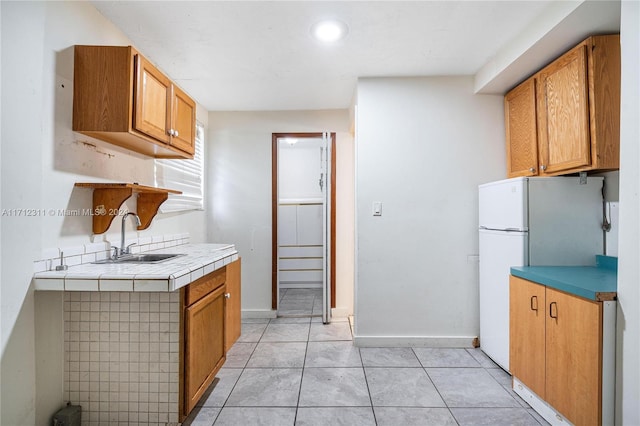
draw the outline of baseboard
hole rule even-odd
[[[542,417],[553,426],[565,426],[572,425],[572,423],[558,412],[545,401],[532,391],[515,377],[513,377],[513,390]]]
[[[267,318],[269,319],[277,317],[277,310],[242,310],[241,315],[242,318],[252,319],[257,318]]]
[[[353,341],[355,346],[362,347],[419,347],[442,348],[473,348],[473,343],[477,336],[362,336],[354,335]]]
[[[341,318],[345,318],[351,316],[352,314],[351,310],[345,307],[335,307],[337,308],[332,308],[331,313],[332,317]]]

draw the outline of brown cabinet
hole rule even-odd
[[[601,404],[602,326],[602,304],[573,296],[547,287],[546,292],[546,300],[549,311],[546,323],[546,400],[576,425],[600,424],[602,416]]]
[[[181,419],[185,418],[193,409],[199,400],[215,378],[215,375],[222,366],[225,360],[225,327],[226,305],[225,267],[197,280],[182,290],[183,324],[182,388],[180,392],[181,406]]]
[[[505,98],[505,126],[507,145],[507,165],[509,177],[526,176],[532,176],[537,174],[538,166],[538,149],[536,119],[535,84],[535,78],[530,78],[507,94]]]
[[[510,353],[509,368],[513,376],[517,377],[533,391],[541,397],[545,398],[545,322],[546,318],[545,309],[545,287],[540,285],[511,276],[510,281]]]
[[[75,47],[74,62],[73,130],[152,157],[161,158],[192,158],[195,150],[195,102],[131,46],[79,46]]]
[[[195,103],[188,95],[176,86],[172,85],[172,102],[171,123],[170,128],[172,133],[171,142],[172,146],[188,153],[193,156],[195,152],[195,114],[196,110]]]
[[[610,170],[619,169],[620,74],[620,52],[619,35],[605,35],[588,38],[505,95],[505,115],[508,177],[541,175],[546,176],[559,175],[583,171]]]
[[[581,298],[516,277],[510,276],[510,367],[512,374],[556,410],[576,425],[602,424],[603,303]]]
[[[227,302],[225,324],[225,351],[228,351],[240,336],[241,332],[241,258],[226,266],[226,280]]]
[[[214,380],[216,374],[226,360],[226,353],[240,336],[241,328],[241,260],[239,259],[224,267],[204,276],[185,287],[181,291],[183,327],[181,368],[180,413],[182,419],[188,416],[204,393]]]

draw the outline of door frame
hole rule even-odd
[[[287,137],[298,138],[322,138],[324,133],[272,133],[272,309],[277,310],[278,278],[278,183],[278,139]],[[330,199],[331,205],[330,230],[330,277],[331,299],[331,308],[335,308],[336,303],[335,290],[335,284],[336,233],[336,132],[330,132],[331,144],[331,169],[330,173],[331,183],[331,188]]]

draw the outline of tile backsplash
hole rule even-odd
[[[178,424],[180,296],[178,292],[140,293],[124,292],[65,292],[64,299],[64,399],[82,406],[82,425],[116,424]]]
[[[113,250],[112,247],[120,246],[120,240],[112,242],[106,241],[81,245],[46,249],[42,251],[41,259],[34,261],[34,273],[49,271],[54,270],[56,266],[60,264],[60,257],[62,252],[64,257],[64,263],[68,266],[74,266],[106,259],[110,256]],[[142,253],[154,250],[169,248],[189,243],[190,235],[187,233],[172,234],[134,238],[128,238],[125,245],[136,244],[131,247],[131,253]]]

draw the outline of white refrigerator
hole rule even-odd
[[[602,227],[603,198],[602,193],[603,177],[588,177],[586,183],[581,184],[579,177],[532,177],[510,179],[479,185],[479,291],[480,313],[480,345],[482,350],[502,368],[509,372],[509,281],[510,267],[533,265],[594,265],[596,254],[603,254],[604,233]]]

